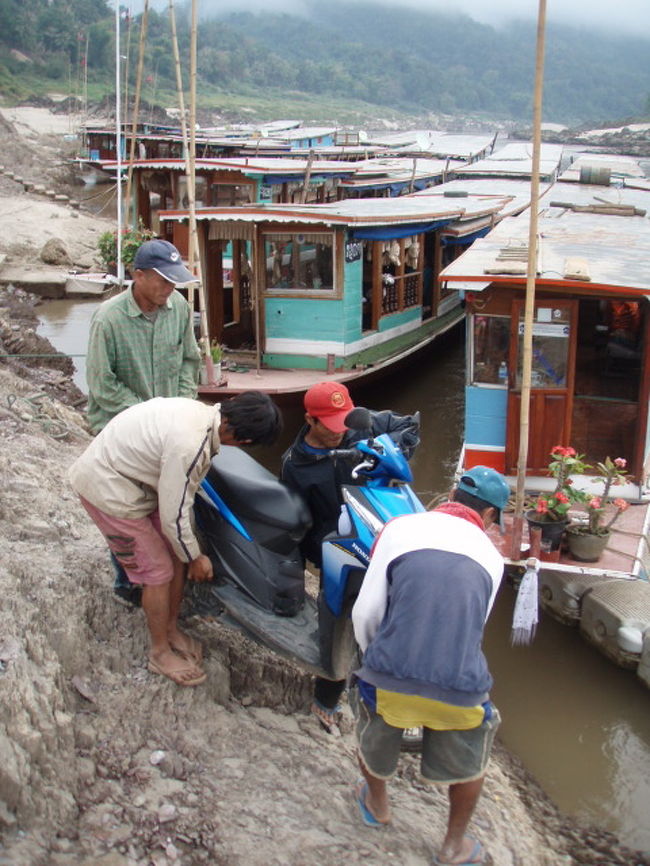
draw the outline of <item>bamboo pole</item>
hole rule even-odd
[[[264,240],[260,236],[260,231],[256,228],[253,236],[252,247],[253,272],[251,275],[251,286],[254,309],[254,323],[256,354],[256,375],[261,376],[261,345],[260,341],[261,321],[260,317],[261,281],[265,273],[265,255]]]
[[[132,125],[126,191],[127,224],[131,224],[131,198],[133,174],[133,165],[135,158],[135,152],[139,114],[144,57],[144,49],[148,22],[149,0],[145,0],[141,22],[136,83],[132,121]]]
[[[417,167],[417,159],[415,156],[413,159],[413,164],[412,173],[409,185],[409,194],[413,194]]]
[[[120,4],[116,1],[115,38],[115,67],[116,86],[115,107],[116,141],[117,199],[117,236],[116,240],[117,276],[120,286],[124,279],[124,266],[122,260],[122,200],[121,177],[122,168],[121,159],[121,119],[120,66],[121,61],[120,48]]]
[[[190,125],[188,186],[190,217],[190,241],[189,248],[191,252],[190,264],[194,265],[198,279],[198,288],[200,320],[200,337],[204,352],[208,384],[214,384],[214,367],[210,351],[210,339],[207,316],[207,307],[205,289],[203,280],[197,230],[195,193],[196,119],[197,37],[198,0],[192,0],[192,10],[190,52]]]
[[[189,178],[189,147],[187,133],[187,128],[186,115],[180,58],[177,35],[175,13],[173,4],[173,0],[169,0],[169,4],[170,22],[172,34],[172,45],[175,65],[177,92],[179,105],[184,157],[186,162],[186,170]]]
[[[514,561],[520,559],[521,544],[523,529],[523,514],[529,438],[530,414],[530,400],[532,365],[532,346],[535,293],[538,255],[537,242],[539,190],[539,173],[541,146],[541,124],[543,85],[546,13],[546,0],[539,0],[536,52],[536,63],[533,110],[533,143],[527,273],[524,318],[521,397],[519,431],[520,434],[511,557]],[[510,377],[514,376],[515,372],[511,370]]]
[[[308,191],[315,154],[313,149],[310,148],[307,162],[303,186],[299,198],[299,203],[302,204],[306,203]]]

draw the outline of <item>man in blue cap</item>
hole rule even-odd
[[[156,397],[196,397],[200,356],[194,333],[190,306],[174,286],[184,284],[197,280],[184,265],[176,247],[167,241],[156,239],[145,242],[137,249],[133,264],[133,285],[99,306],[91,322],[86,373],[89,391],[88,406],[88,419],[93,432],[97,433],[116,415],[129,406]]]
[[[403,515],[390,521],[379,536],[352,616],[356,639],[364,655],[349,697],[357,718],[358,756],[363,777],[355,787],[355,797],[364,823],[377,828],[390,822],[387,782],[396,772],[403,728],[423,726],[421,773],[425,783],[448,785],[450,807],[446,835],[433,861],[437,864],[478,864],[486,860],[482,844],[465,833],[479,798],[494,736],[501,717],[488,697],[492,681],[481,647],[484,628],[503,574],[504,560],[485,532],[500,519],[510,493],[506,480],[492,468],[477,465],[462,475],[449,501],[430,512]]]
[[[95,313],[91,322],[87,357],[86,374],[89,392],[87,413],[90,426],[94,433],[99,433],[111,419],[128,407],[155,397],[196,397],[200,359],[200,352],[195,338],[191,311],[188,302],[174,287],[197,280],[184,265],[179,252],[173,244],[160,239],[143,242],[137,251],[133,263],[132,286],[101,304]],[[140,601],[139,588],[132,587],[121,570],[117,568],[115,591],[119,597],[136,604]]]

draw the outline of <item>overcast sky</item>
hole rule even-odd
[[[630,33],[650,37],[650,0],[576,0],[547,0],[547,17],[549,21],[561,21],[586,27],[605,28],[611,32]],[[424,10],[437,9],[464,12],[476,19],[485,23],[499,24],[513,17],[536,19],[539,5],[538,0],[452,0],[396,0],[374,0],[385,5],[416,8]],[[232,10],[300,11],[302,0],[198,0],[199,15],[204,15],[209,9]],[[129,6],[136,13],[142,10],[143,0],[119,0],[125,6]],[[166,8],[169,0],[149,0],[156,9]],[[184,0],[175,0],[175,5],[179,7]]]
[[[641,32],[650,36],[650,0],[551,0],[547,0],[547,17],[549,21],[564,21],[568,23],[602,27],[629,32]],[[483,22],[496,24],[513,17],[536,19],[539,6],[538,0],[455,0],[451,3],[447,0],[376,0],[386,5],[418,8],[423,10],[438,9],[448,12],[452,10],[466,13],[471,17]],[[300,8],[302,0],[199,0],[199,10],[206,9],[214,4],[219,8],[253,8],[271,10],[283,10]]]

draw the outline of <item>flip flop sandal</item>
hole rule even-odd
[[[314,701],[311,707],[311,711],[318,720],[321,726],[327,733],[336,737],[341,737],[341,731],[338,722],[338,717],[340,716],[341,708],[339,704],[333,709],[328,709],[318,702]]]
[[[207,678],[207,674],[203,671],[197,676],[189,679],[181,677],[182,673],[193,669],[187,668],[175,671],[166,670],[151,659],[148,664],[148,671],[168,678],[178,686],[192,687],[202,684]]]
[[[472,837],[468,837],[475,843],[468,859],[461,861],[440,861],[437,856],[433,858],[433,866],[479,866],[485,862],[485,852],[481,843],[477,840],[472,839]]]
[[[174,652],[182,658],[195,664],[200,667],[203,661],[203,654],[201,646],[198,642],[196,642],[197,650],[190,650],[172,645],[171,647]]]
[[[357,783],[354,789],[354,794],[360,813],[362,821],[368,826],[375,829],[385,828],[389,822],[379,821],[368,808],[365,801],[368,790],[368,783],[361,778]]]

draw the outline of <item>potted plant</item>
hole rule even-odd
[[[212,340],[209,346],[209,350],[206,350],[207,342],[207,338],[203,337],[199,342],[200,347],[204,363],[202,363],[199,372],[200,384],[210,384],[214,383],[218,384],[221,380],[222,376],[221,364],[223,356],[223,346],[216,340]],[[208,371],[206,364],[208,356],[212,362],[213,372],[212,382],[210,381]]]
[[[223,347],[218,341],[212,340],[210,347],[210,354],[212,359],[214,371],[214,376],[215,382],[219,383],[221,379],[221,364],[223,356]]]
[[[597,479],[603,482],[604,487],[601,495],[586,498],[586,508],[588,519],[586,523],[574,523],[567,530],[567,540],[572,557],[580,561],[594,562],[599,559],[609,540],[611,527],[621,513],[629,507],[629,503],[622,499],[610,496],[611,487],[626,483],[626,459],[619,457],[613,460],[608,456],[605,461],[596,465],[599,475]]]
[[[550,551],[558,551],[563,533],[569,522],[568,511],[573,504],[582,500],[583,494],[574,488],[571,476],[584,473],[590,467],[584,461],[584,455],[580,455],[570,446],[555,445],[550,453],[551,459],[548,466],[548,473],[557,480],[555,489],[548,493],[542,492],[530,503],[530,507],[525,516],[530,526],[541,528],[542,540],[550,542]]]
[[[144,227],[143,220],[139,220],[138,226],[134,228],[130,227],[123,228],[121,232],[121,258],[126,270],[130,271],[137,250],[143,242],[157,237],[154,232]],[[117,274],[117,242],[118,232],[115,230],[102,233],[98,240],[98,248],[99,256],[107,273]]]

